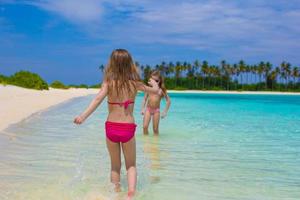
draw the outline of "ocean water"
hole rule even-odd
[[[139,110],[141,103],[142,95],[138,95],[135,107],[136,124],[138,124],[137,135],[137,149],[138,191],[136,199],[143,200],[196,200],[200,199],[211,200],[263,200],[284,199],[293,200],[300,199],[300,96],[266,95],[187,94],[170,94],[172,102],[171,108],[166,119],[161,120],[159,138],[152,135],[142,136],[142,118]],[[122,185],[124,193],[115,194],[109,181],[110,163],[105,143],[104,124],[107,114],[107,106],[104,102],[93,115],[81,126],[77,126],[72,123],[73,118],[86,107],[93,96],[89,96],[75,99],[51,108],[44,112],[36,114],[0,133],[0,199],[23,200],[42,200],[123,199],[126,191],[126,172],[123,164],[122,169]]]

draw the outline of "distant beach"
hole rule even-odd
[[[9,85],[0,85],[0,131],[3,130],[12,124],[19,122],[24,119],[35,113],[48,108],[52,106],[63,102],[71,99],[75,97],[79,97],[97,93],[98,89],[76,89],[72,88],[67,90],[50,88],[49,90],[39,90],[27,89],[15,86]]]

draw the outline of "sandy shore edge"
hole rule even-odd
[[[29,89],[8,85],[6,86],[0,85],[0,131],[2,131],[11,125],[19,122],[25,119],[33,114],[44,110],[50,107],[66,101],[76,97],[80,97],[95,94],[100,90],[98,89],[74,89],[74,88],[66,90],[49,88],[51,89],[41,91]]]

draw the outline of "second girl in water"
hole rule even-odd
[[[141,114],[144,115],[143,124],[143,128],[144,134],[148,134],[148,127],[151,120],[152,118],[153,130],[154,134],[158,135],[159,133],[159,125],[160,117],[162,118],[166,117],[167,114],[170,107],[171,102],[166,90],[163,78],[158,70],[155,70],[151,73],[150,80],[154,80],[158,85],[162,92],[161,94],[155,93],[145,93],[144,98],[142,105],[142,109]],[[160,111],[160,103],[163,97],[164,98],[166,99],[166,106],[163,112],[161,114]]]

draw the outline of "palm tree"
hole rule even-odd
[[[215,65],[211,65],[209,68],[209,75],[210,77],[209,84],[211,88],[214,87],[215,87],[215,82],[216,70],[216,66]],[[212,83],[210,82],[213,81]]]
[[[174,62],[169,62],[168,66],[167,75],[172,75],[175,71],[174,67],[176,66],[172,63]]]
[[[229,63],[228,65],[224,59],[222,62],[221,60],[221,69],[219,69],[220,73],[221,83],[221,88],[226,88],[226,90],[229,90],[229,83],[231,79],[231,75],[233,75],[233,67],[232,69]],[[223,78],[225,82],[226,80],[226,85],[227,86],[223,87]]]
[[[188,87],[191,88],[192,78],[193,80],[194,74],[194,70],[191,64],[189,62],[186,66],[187,72],[186,76],[188,80]]]
[[[273,90],[274,82],[275,82],[277,78],[278,72],[277,70],[273,70],[270,75],[271,85],[271,90]]]
[[[194,75],[194,71],[191,64],[189,62],[186,67],[188,72],[187,71],[187,76],[188,78],[192,78]]]
[[[217,83],[216,85],[218,78],[222,79],[221,72],[220,68],[218,66],[214,66],[213,70],[214,80],[214,86],[217,87]],[[222,84],[220,86],[222,89]]]
[[[297,78],[298,76],[298,82],[300,82],[300,67],[296,67],[298,72]]]
[[[277,76],[282,74],[281,73],[280,67],[276,67],[274,71],[276,72],[276,77],[275,81],[277,81],[278,77],[277,79]],[[281,87],[279,84],[279,89],[281,89]]]
[[[294,82],[293,80],[294,86],[294,88],[295,90],[296,80],[300,75],[298,67],[294,67],[291,74],[293,77]]]
[[[257,83],[257,78],[258,66],[256,65],[252,65],[251,68],[252,77],[254,77],[254,81],[252,80],[253,83]]]
[[[245,67],[246,77],[246,84],[249,84],[249,80],[248,77],[249,79],[249,74],[251,70],[251,66],[250,65],[246,65]]]
[[[225,62],[221,64],[225,64],[224,67],[224,73],[226,80],[226,90],[229,90],[229,83],[231,79],[231,75],[233,74],[233,68],[231,68],[230,64],[226,64]],[[223,69],[223,66],[222,67]]]
[[[143,72],[144,78],[144,82],[146,83],[148,78],[150,77],[151,73],[151,67],[149,65],[146,65],[145,69],[144,67],[144,74]]]
[[[184,61],[181,67],[182,72],[184,72],[184,76],[186,76],[187,73],[186,72],[188,68],[188,63],[185,61]]]
[[[211,76],[213,73],[213,66],[209,66],[207,70],[208,78],[208,88],[212,87],[211,86]]]
[[[197,72],[201,70],[199,70],[200,68],[200,63],[197,59],[196,61],[195,59],[194,64],[196,74],[195,79],[196,77],[196,83],[195,88],[198,88],[198,82],[200,75],[201,74]]]
[[[167,62],[163,61],[162,62],[159,66],[159,71],[161,72],[162,76],[166,76],[166,69],[167,71],[166,67],[166,63]]]
[[[160,65],[156,64],[154,68],[156,68],[154,69],[160,71]]]
[[[245,72],[246,68],[246,66],[243,60],[242,59],[239,63],[238,68],[239,66],[239,71],[241,75],[241,80],[242,88],[243,90],[243,73]]]
[[[141,64],[137,61],[135,61],[136,68],[137,67],[141,66],[139,65]]]
[[[202,84],[202,89],[204,89],[205,83],[206,74],[208,74],[208,70],[209,66],[207,61],[203,61],[201,68],[201,71],[203,75]]]
[[[265,63],[262,61],[258,64],[257,71],[259,78],[258,87],[259,85],[258,89],[263,89],[261,88],[262,78],[265,68]]]
[[[287,63],[285,68],[286,80],[286,89],[287,89],[289,82],[291,74],[291,64],[289,63]]]
[[[144,77],[144,67],[145,69],[144,65],[142,65],[140,66],[141,72],[141,77]]]
[[[233,72],[235,73],[232,73],[236,75],[235,82],[235,89],[237,90],[238,83],[238,79],[240,72],[239,68],[237,64],[234,64],[233,67]]]
[[[265,81],[265,88],[267,89],[268,86],[267,85],[269,74],[269,73],[271,70],[272,66],[270,62],[266,62],[265,66],[264,67]]]
[[[181,64],[178,60],[176,63],[175,70],[175,77],[176,81],[175,86],[177,87],[179,80],[181,72]]]
[[[298,77],[298,83],[300,83],[300,67],[298,67],[299,74]]]
[[[201,71],[200,70],[200,64],[199,60],[195,60],[194,63],[196,73],[197,72]]]
[[[103,64],[102,63],[99,67],[100,72],[101,71],[102,76],[103,78],[104,70],[105,68]]]
[[[223,88],[223,80],[222,82],[223,78],[222,75],[225,74],[226,78],[228,78],[228,74],[226,70],[227,65],[225,60],[222,60],[221,63],[220,76],[221,74],[221,88]]]
[[[289,78],[291,74],[291,68],[290,70],[291,64],[284,61],[284,62],[281,63],[281,75],[285,80],[285,82],[286,86],[285,84],[286,90],[287,90]]]
[[[287,64],[284,62],[283,61],[280,65],[280,71],[279,76],[280,74],[280,80],[281,84],[284,84],[284,81],[283,81],[285,78],[285,73],[284,68],[286,67],[283,67]],[[281,90],[281,85],[280,88]]]
[[[260,62],[258,66],[257,72],[259,76],[259,83],[263,82],[262,81],[262,77],[264,70],[265,67],[265,63],[264,62]]]

